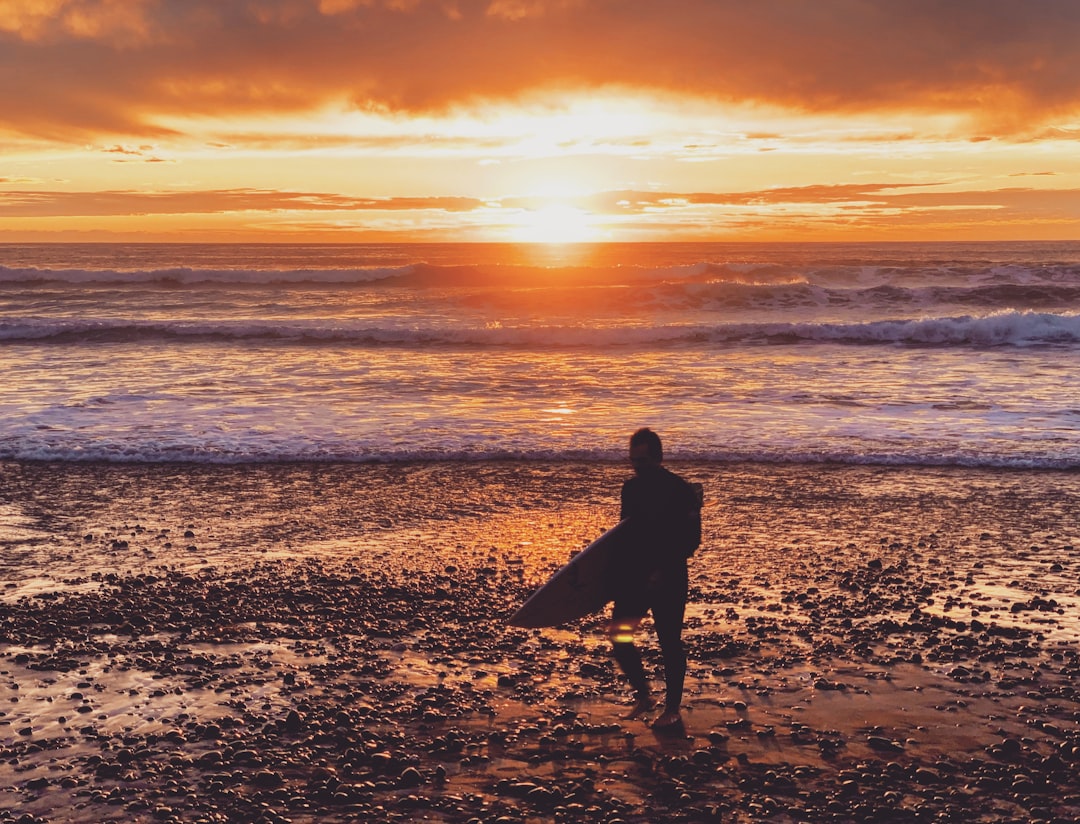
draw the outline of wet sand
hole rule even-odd
[[[630,697],[609,658],[599,617],[550,631],[507,628],[505,618],[560,562],[615,520],[621,465],[432,463],[407,465],[143,466],[0,464],[0,821],[779,821],[1076,821],[1080,813],[1080,562],[1077,558],[1080,474],[903,468],[683,465],[675,468],[707,486],[706,541],[693,562],[684,729],[657,736],[644,720],[623,720]],[[651,668],[661,664],[649,632],[641,639]]]

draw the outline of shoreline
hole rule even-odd
[[[621,716],[629,697],[609,658],[599,616],[556,630],[506,628],[502,621],[571,551],[610,525],[624,466],[502,463],[358,466],[66,467],[2,464],[7,582],[33,581],[0,594],[0,820],[76,821],[709,821],[1072,821],[1080,814],[1080,649],[1075,522],[1080,476],[1056,471],[678,464],[679,470],[707,483],[706,539],[692,565],[684,733],[661,736]],[[648,667],[659,665],[655,640],[642,640]]]

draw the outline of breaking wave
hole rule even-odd
[[[934,318],[885,320],[852,323],[784,322],[638,326],[544,325],[415,326],[343,321],[261,321],[239,320],[186,321],[141,321],[118,319],[36,319],[0,320],[0,343],[107,343],[209,341],[218,340],[340,346],[593,348],[600,349],[619,347],[701,345],[841,343],[855,345],[902,344],[932,346],[1023,346],[1080,344],[1080,313],[1061,313],[1004,311],[982,316],[965,315]]]

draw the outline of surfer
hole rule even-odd
[[[624,482],[621,492],[621,519],[629,519],[635,534],[623,556],[611,566],[614,603],[608,631],[614,657],[635,692],[635,703],[627,718],[639,718],[654,707],[640,653],[634,643],[634,634],[643,618],[650,609],[664,662],[665,692],[664,712],[652,723],[655,730],[681,724],[680,710],[686,667],[682,630],[688,587],[687,561],[701,542],[700,485],[692,485],[663,466],[662,440],[651,429],[641,428],[630,437],[629,455],[635,475]]]

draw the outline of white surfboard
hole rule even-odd
[[[508,621],[510,625],[529,628],[555,626],[596,612],[612,599],[607,571],[612,555],[625,545],[631,532],[626,521],[622,521],[595,540],[552,575],[550,579],[530,596]]]

